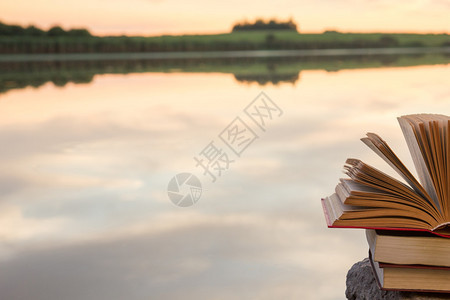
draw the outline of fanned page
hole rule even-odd
[[[401,125],[403,130],[406,125],[405,120],[414,133],[415,142],[411,140],[411,136],[407,137],[408,130],[403,131],[408,143],[417,144],[410,146],[419,149],[420,153],[413,155],[413,159],[417,168],[423,168],[420,172],[422,175],[421,181],[427,191],[432,190],[435,194],[437,204],[438,203],[443,215],[448,223],[450,220],[450,204],[449,191],[450,187],[449,154],[449,126],[450,118],[443,115],[421,114],[415,115],[404,116],[398,119]]]
[[[343,202],[343,204],[364,207],[380,207],[401,209],[408,210],[414,210],[420,215],[424,216],[424,218],[429,218],[423,215],[430,215],[435,221],[431,223],[439,222],[440,218],[440,214],[435,210],[436,209],[418,195],[414,194],[409,195],[409,197],[402,197],[391,191],[384,191],[350,179],[341,179],[341,182],[336,187],[336,193]]]
[[[434,202],[425,190],[392,150],[384,140],[375,133],[368,133],[366,138],[362,138],[361,140],[384,160],[411,186],[417,193],[427,200],[430,204],[434,205]]]
[[[362,228],[375,227],[395,229],[399,228],[432,231],[430,230],[443,222],[440,213],[431,204],[409,187],[396,179],[356,159],[348,159],[345,166],[346,172],[351,179],[342,179],[340,184],[336,188],[336,193],[324,200],[324,209],[329,217],[329,225],[333,227],[357,227]]]
[[[384,194],[384,201],[387,201],[406,204],[400,209],[407,211],[414,211],[413,218],[420,218],[427,221],[431,229],[444,222],[442,216],[437,209],[425,199],[416,193],[409,187],[403,183],[381,171],[356,159],[348,159],[345,166],[346,174],[357,184],[347,184],[349,191],[352,187],[355,196],[355,191],[364,191],[358,184],[372,188],[371,190],[366,189],[367,193],[365,198],[367,202],[366,206],[370,209],[374,207],[370,200],[375,200],[374,189],[380,194]],[[432,216],[433,220],[425,216],[419,209],[426,214]],[[390,207],[389,203],[379,203],[385,207]],[[399,212],[399,216],[403,215]],[[383,198],[377,200],[383,200]]]
[[[422,153],[421,146],[418,141],[418,133],[419,129],[414,126],[413,119],[409,116],[401,116],[398,120],[412,157],[420,181],[430,197],[432,198],[436,206],[441,210],[440,203],[437,196],[432,180]]]

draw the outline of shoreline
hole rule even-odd
[[[101,60],[138,60],[185,59],[233,58],[295,57],[345,56],[361,56],[384,55],[395,55],[434,54],[445,54],[450,53],[450,47],[398,47],[394,48],[373,48],[329,49],[282,50],[266,50],[212,51],[190,51],[168,52],[143,52],[91,53],[79,53],[25,54],[0,54],[0,62],[20,62],[59,61],[78,61]]]

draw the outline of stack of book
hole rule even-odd
[[[370,250],[369,255],[373,270],[379,286],[383,289],[388,290],[402,290],[436,292],[446,292],[450,291],[450,239],[431,234],[409,231],[404,232],[398,231],[387,231],[366,229],[366,235]]]
[[[369,133],[361,140],[391,166],[403,180],[399,180],[357,159],[348,159],[344,168],[349,178],[341,179],[332,195],[321,200],[328,227],[355,228],[365,228],[370,250],[370,256],[375,276],[383,289],[450,292],[450,117],[436,114],[405,115],[398,119],[418,174],[418,181],[383,139],[373,133]]]

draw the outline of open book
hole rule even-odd
[[[400,181],[377,169],[357,159],[348,159],[344,168],[349,178],[340,180],[333,195],[322,199],[322,203],[328,227],[347,227],[398,230],[409,230],[428,231],[450,238],[450,117],[442,115],[430,114],[404,115],[398,119],[416,168],[419,180],[414,177],[384,140],[374,133],[368,133],[367,137],[360,139],[383,159],[403,178],[405,182]]]

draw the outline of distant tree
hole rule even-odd
[[[24,35],[24,28],[20,27],[22,26],[14,25],[8,25],[0,22],[0,35],[12,36],[17,35],[17,36]]]
[[[92,36],[90,32],[86,29],[82,28],[76,28],[66,31],[59,26],[55,26],[51,28],[47,31],[45,31],[33,25],[31,25],[25,28],[21,26],[17,25],[11,25],[0,22],[0,36],[52,36],[50,37],[59,36],[84,37],[88,36]]]
[[[7,25],[1,22],[0,23],[0,36],[10,35],[10,26]]]
[[[24,29],[24,35],[29,36],[43,36],[45,35],[45,31],[32,25]]]
[[[258,19],[258,21],[257,19],[253,25],[253,29],[258,30],[263,30],[266,25],[266,24],[262,19]],[[252,26],[250,23],[248,26]]]
[[[240,31],[244,31],[267,30],[284,30],[297,31],[297,24],[291,19],[285,22],[281,22],[276,20],[277,19],[272,19],[267,22],[261,19],[257,19],[254,23],[249,23],[246,21],[234,25],[232,30],[233,32]]]
[[[336,30],[330,29],[325,31],[324,30],[324,34],[334,34],[341,33]]]
[[[62,28],[59,26],[54,26],[47,31],[47,35],[50,36],[62,36],[66,35],[66,31]]]
[[[86,29],[81,28],[77,28],[75,29],[71,29],[66,32],[66,35],[69,36],[77,36],[81,37],[92,36],[90,32]]]

